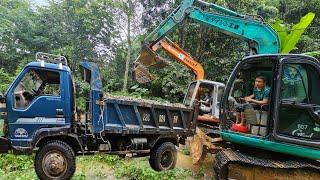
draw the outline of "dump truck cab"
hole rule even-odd
[[[3,108],[1,114],[5,120],[4,131],[12,147],[19,151],[31,151],[36,143],[46,134],[62,134],[71,133],[71,128],[73,124],[72,118],[74,109],[73,88],[72,78],[70,68],[63,63],[65,61],[56,61],[56,63],[48,63],[44,61],[30,62],[25,67],[12,83],[2,98]]]
[[[319,127],[320,119],[320,99],[318,94],[320,87],[320,65],[319,60],[308,56],[300,55],[258,55],[245,58],[238,63],[234,69],[226,85],[220,108],[221,131],[220,133],[223,139],[234,144],[247,146],[306,158],[316,160],[320,160],[320,153],[319,149],[320,137],[320,131]],[[257,91],[257,86],[255,81],[259,77],[265,78],[265,85],[263,89],[268,95],[263,96],[268,100],[267,104],[261,105],[248,102],[244,102],[242,98],[254,94],[258,96],[254,91]],[[232,128],[236,121],[237,113],[239,113],[239,107],[244,108],[245,125],[246,131],[239,131]],[[242,106],[246,103],[246,107]],[[245,108],[249,106],[252,108]]]

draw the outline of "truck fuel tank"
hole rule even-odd
[[[133,148],[137,150],[141,150],[146,149],[147,145],[147,138],[133,138],[132,140],[131,138],[131,143]]]

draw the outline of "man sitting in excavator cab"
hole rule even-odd
[[[269,102],[270,91],[270,87],[267,84],[267,80],[265,76],[257,76],[255,79],[254,85],[253,92],[252,94],[241,99],[246,103],[241,104],[237,104],[236,107],[237,114],[236,115],[236,123],[232,125],[231,129],[235,131],[247,133],[249,131],[247,125],[247,124],[254,124],[256,120],[256,116],[254,110],[254,106],[264,106],[268,104]],[[245,117],[245,113],[246,115],[248,117]],[[253,122],[251,123],[251,118]]]
[[[209,94],[210,90],[208,89],[204,89],[204,91],[200,96],[200,102],[199,100],[200,104],[199,109],[201,114],[204,114],[211,115],[212,109],[212,98]]]

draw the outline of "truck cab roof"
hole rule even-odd
[[[41,67],[54,70],[70,71],[71,71],[69,67],[65,65],[60,64],[50,63],[42,61],[33,61],[35,62],[31,62],[26,65],[26,67]]]

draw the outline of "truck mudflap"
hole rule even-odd
[[[9,150],[9,140],[8,139],[4,137],[0,137],[0,153],[7,153]]]
[[[219,180],[220,179],[228,179],[229,170],[227,165],[234,164],[251,165],[263,167],[267,168],[282,169],[307,169],[317,171],[320,173],[320,163],[308,161],[309,160],[295,159],[291,157],[293,156],[291,156],[287,158],[276,158],[272,159],[249,155],[246,153],[230,150],[223,150],[216,154],[216,159],[214,169]]]

